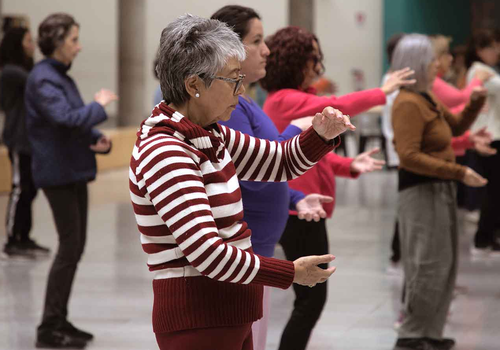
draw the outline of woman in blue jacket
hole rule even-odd
[[[93,338],[92,334],[78,329],[67,320],[67,307],[75,273],[85,246],[88,202],[87,193],[87,183],[95,179],[96,173],[96,164],[95,153],[109,153],[111,146],[111,140],[92,127],[108,119],[104,107],[118,97],[109,90],[102,90],[95,94],[95,102],[85,105],[74,81],[67,73],[73,61],[81,49],[79,42],[79,26],[70,15],[59,13],[49,16],[40,24],[38,35],[38,43],[45,59],[35,65],[28,78],[25,96],[28,135],[32,150],[33,179],[36,187],[42,189],[50,204],[59,238],[59,247],[48,277],[45,303],[42,320],[37,333],[37,347],[82,348]]]

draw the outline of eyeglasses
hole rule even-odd
[[[243,81],[246,76],[245,74],[240,74],[237,79],[224,77],[216,76],[212,78],[214,79],[235,83],[235,88],[233,92],[234,95],[238,95],[237,94],[243,83]]]

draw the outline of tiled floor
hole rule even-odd
[[[398,313],[401,278],[386,274],[394,218],[396,194],[395,188],[396,174],[384,172],[365,176],[358,180],[338,180],[337,206],[334,218],[328,222],[331,251],[337,256],[336,265],[338,269],[330,281],[328,304],[315,330],[309,346],[309,350],[390,350],[397,336],[392,327]],[[100,174],[98,181],[92,184],[88,244],[77,275],[70,306],[70,318],[77,326],[95,333],[96,340],[87,347],[91,350],[135,349],[157,349],[150,325],[152,297],[150,276],[145,264],[146,258],[141,249],[127,190],[127,170]],[[468,293],[456,297],[446,334],[457,338],[459,350],[500,350],[500,260],[471,260],[468,250],[475,225],[463,223],[462,228],[459,284],[468,288]],[[35,329],[40,317],[50,259],[34,262],[0,261],[0,350],[28,350],[34,348]],[[292,291],[273,290],[268,349],[276,349],[281,332],[288,316],[293,299]],[[39,242],[56,249],[56,238],[53,221],[44,196],[40,193],[35,203],[34,236]],[[4,218],[7,201],[7,196],[0,196],[0,216]],[[282,251],[277,247],[276,256],[282,258]],[[0,238],[5,236],[4,228],[0,227]]]

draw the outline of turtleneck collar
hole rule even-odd
[[[71,64],[67,65],[53,58],[45,58],[47,59],[43,60],[52,66],[61,73],[64,74],[66,74],[69,69],[71,68]]]
[[[212,124],[204,128],[190,121],[189,119],[170,107],[166,103],[162,102],[154,107],[150,117],[143,122],[137,135],[142,139],[161,133],[173,136],[193,146],[204,154],[213,162],[217,162],[224,158],[223,143],[221,139],[221,133],[217,123]]]

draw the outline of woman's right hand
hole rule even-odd
[[[300,118],[293,120],[290,124],[295,126],[299,128],[303,131],[307,130],[312,124],[312,121],[314,117],[310,116],[311,117],[306,117]]]
[[[414,84],[416,83],[416,79],[408,79],[416,73],[414,71],[407,67],[407,68],[402,69],[391,73],[389,78],[387,80],[382,86],[381,89],[385,95],[388,95],[402,87]]]
[[[474,76],[477,79],[484,83],[484,82],[488,81],[492,76],[493,78],[493,73],[490,72],[483,69],[478,69],[480,70],[477,70]]]
[[[485,186],[488,182],[488,180],[484,178],[469,167],[466,167],[466,171],[463,179],[462,182],[466,185],[470,187],[481,187]]]
[[[113,101],[118,100],[118,96],[113,92],[109,90],[106,89],[102,89],[94,95],[94,100],[102,106],[104,107]]]
[[[327,254],[329,255],[316,256],[312,256],[302,257],[298,259],[293,262],[295,270],[295,276],[293,282],[302,285],[312,287],[318,283],[322,283],[326,281],[335,271],[337,267],[330,267],[327,269],[322,269],[316,265],[329,263],[335,259],[334,255]]]

